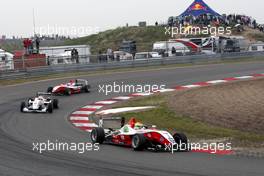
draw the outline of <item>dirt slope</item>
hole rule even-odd
[[[180,92],[177,92],[170,97],[168,102],[170,107],[176,111],[179,114],[187,115],[188,116],[199,121],[207,122],[211,124],[234,129],[238,129],[242,131],[255,132],[253,133],[264,134],[264,79],[256,79],[258,80],[245,81],[208,87],[192,90]]]

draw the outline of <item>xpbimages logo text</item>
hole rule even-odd
[[[33,142],[32,145],[32,150],[41,154],[45,152],[65,151],[69,151],[76,152],[79,154],[82,154],[86,152],[96,151],[100,151],[99,144],[95,143],[89,143],[81,142],[83,143],[68,142],[64,142],[57,140],[54,141],[50,140],[46,140],[48,141],[37,142]]]
[[[32,30],[34,31],[40,36],[46,36],[44,35],[51,36],[57,34],[57,35],[74,37],[92,35],[90,34],[98,33],[100,30],[101,29],[97,26],[64,26],[56,24],[54,25],[46,24],[48,25],[42,26],[36,26],[36,28]]]
[[[218,27],[212,26],[210,25],[201,27],[197,26],[184,26],[180,25],[176,27],[165,27],[165,35],[168,35],[173,38],[176,37],[178,36],[176,35],[181,35],[188,36],[188,35],[193,36],[208,35],[215,36],[227,35],[231,35],[232,33],[231,27],[224,27],[220,26]]]
[[[204,142],[202,143],[196,143],[188,141],[188,143],[182,143],[180,140],[179,144],[177,143],[174,144],[170,143],[165,145],[165,151],[169,151],[173,154],[174,152],[185,151],[193,151],[191,150],[198,151],[206,151],[212,154],[216,154],[218,152],[227,152],[227,151],[231,152],[232,150],[232,145],[230,142],[226,143],[217,142],[209,143]]]
[[[111,93],[118,93],[116,94],[123,93],[146,93],[155,92],[159,90],[164,90],[166,87],[166,85],[162,84],[125,84],[124,82],[118,83],[119,82],[114,82],[111,84],[106,84],[98,85],[98,89],[99,93],[103,94],[108,95]]]

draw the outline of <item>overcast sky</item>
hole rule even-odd
[[[67,33],[74,35],[74,34],[85,35],[85,33],[93,33],[99,30],[101,31],[107,29],[123,26],[127,23],[130,25],[135,25],[140,21],[147,21],[148,24],[154,24],[156,21],[161,22],[165,22],[169,16],[176,16],[182,13],[194,0],[76,0],[72,1],[52,0],[27,0],[23,1],[19,0],[3,0],[1,3],[1,11],[0,9],[1,22],[0,35],[14,36],[27,36],[33,34],[33,8],[35,12],[36,26],[37,32],[46,33],[44,32],[51,33],[52,31],[59,31],[64,34]],[[248,15],[256,18],[258,23],[264,23],[264,14],[263,10],[264,4],[264,0],[252,0],[248,1],[236,0],[203,0],[212,8],[220,14],[227,13],[239,13]]]

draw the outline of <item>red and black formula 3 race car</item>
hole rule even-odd
[[[75,79],[77,80],[71,80],[69,83],[63,84],[58,85],[54,87],[49,87],[47,90],[48,93],[52,93],[54,95],[68,95],[68,96],[72,94],[85,93],[89,93],[90,91],[91,86],[89,85],[87,80],[79,79]]]
[[[166,131],[156,129],[155,126],[148,127],[139,122],[137,122],[135,118],[131,118],[127,125],[125,123],[124,118],[120,118],[121,120],[121,128],[115,130],[111,128],[104,128],[104,119],[99,120],[99,127],[93,129],[91,133],[91,139],[93,143],[106,144],[111,144],[124,146],[131,147],[135,150],[138,151],[142,150],[147,149],[154,151],[170,151],[173,149],[175,149],[174,146],[177,145],[178,149],[182,149],[178,146],[183,145],[188,146],[188,140],[185,134],[181,133],[176,133],[173,135]],[[119,118],[114,118],[115,120]]]

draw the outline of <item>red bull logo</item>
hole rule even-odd
[[[191,8],[190,10],[206,10],[206,7],[199,3],[195,3]]]

